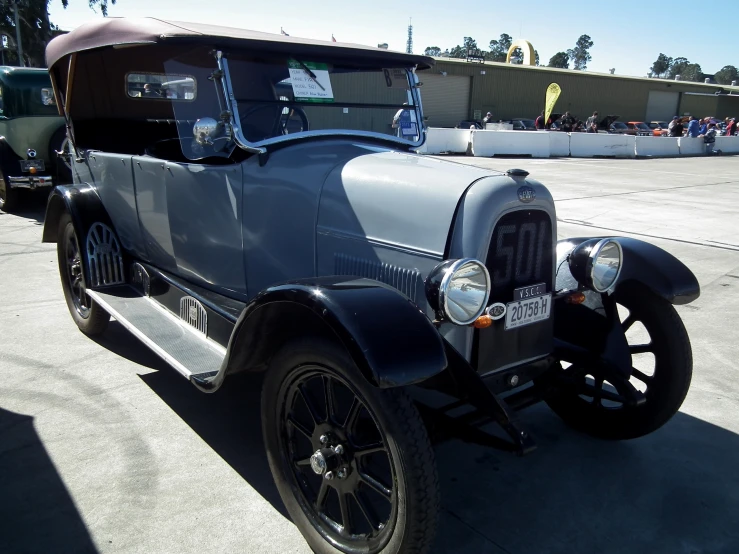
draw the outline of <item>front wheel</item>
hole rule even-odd
[[[438,518],[438,483],[434,455],[422,420],[408,395],[400,389],[380,389],[368,383],[345,352],[331,342],[315,339],[289,343],[273,360],[266,376],[262,396],[262,425],[268,459],[277,487],[291,517],[315,552],[325,554],[345,553],[422,554],[430,549]]]
[[[11,188],[8,183],[4,175],[0,174],[0,208],[7,213],[11,213],[19,208],[20,201],[18,189]]]
[[[58,263],[63,292],[71,315],[80,330],[87,335],[97,335],[102,333],[107,327],[110,317],[107,312],[87,295],[82,262],[82,253],[70,215],[66,212],[60,219],[57,245]]]
[[[565,373],[581,383],[580,394],[574,389],[561,390],[546,401],[550,407],[568,424],[595,437],[620,440],[640,437],[655,431],[671,419],[680,407],[688,391],[692,376],[692,352],[687,332],[678,314],[670,303],[644,286],[634,283],[629,283],[618,289],[614,295],[623,329],[631,352],[632,366],[630,384],[645,395],[645,402],[634,406],[619,401],[615,389],[596,368],[573,365],[565,369]]]

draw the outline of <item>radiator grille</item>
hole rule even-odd
[[[421,285],[421,279],[420,272],[413,270],[379,262],[337,253],[334,257],[336,275],[342,275],[362,277],[373,279],[394,287],[409,297],[412,301],[417,303],[417,298]]]
[[[520,287],[544,282],[548,291],[552,291],[553,265],[553,245],[551,220],[547,213],[539,210],[521,210],[507,214],[501,218],[494,229],[486,261],[486,266],[490,273],[492,284],[490,302],[507,302],[513,300],[513,289]]]
[[[124,284],[123,260],[120,245],[112,230],[107,226],[97,221],[91,227],[87,235],[86,244],[86,251],[91,279],[89,286],[94,287],[109,285]]]

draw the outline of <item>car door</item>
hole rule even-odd
[[[195,284],[232,297],[246,298],[246,283],[242,241],[242,171],[240,165],[214,165],[173,162],[145,156],[133,158],[139,216],[150,260],[154,265],[188,280]]]

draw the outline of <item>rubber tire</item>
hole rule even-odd
[[[65,246],[70,234],[76,234],[70,214],[66,213],[61,216],[58,229],[57,251],[58,263],[63,292],[70,313],[75,323],[82,332],[91,337],[105,332],[111,316],[98,304],[90,298],[90,308],[87,317],[83,317],[77,310],[74,303],[73,296],[67,277],[66,257]],[[79,238],[77,241],[79,247]],[[81,254],[84,251],[80,249]]]
[[[50,139],[48,156],[49,164],[53,163],[57,171],[52,176],[55,178],[54,185],[60,185],[72,183],[72,173],[61,158],[55,153],[60,150],[66,136],[66,127],[61,125],[54,133]]]
[[[21,205],[20,192],[18,189],[10,188],[7,181],[5,181],[5,176],[1,175],[5,186],[5,198],[0,197],[0,209],[8,213],[12,213],[18,210],[19,206]]]
[[[308,363],[315,363],[332,369],[353,385],[373,411],[386,434],[393,458],[399,461],[402,471],[395,470],[398,475],[399,501],[396,528],[389,542],[382,550],[382,554],[423,554],[430,550],[438,523],[439,511],[439,486],[434,452],[419,413],[407,393],[401,389],[378,389],[366,380],[343,348],[325,339],[311,338],[290,342],[281,349],[271,363],[264,381],[261,404],[263,436],[269,464],[280,495],[292,519],[314,552],[321,554],[335,554],[342,551],[336,549],[317,532],[303,511],[293,492],[289,477],[284,475],[279,439],[281,431],[279,421],[280,403],[278,393],[283,382],[295,368]]]
[[[615,410],[595,409],[587,401],[572,393],[557,394],[547,400],[549,407],[570,426],[598,438],[612,440],[626,440],[644,436],[660,428],[676,414],[688,393],[692,377],[692,350],[687,332],[681,319],[672,305],[666,300],[639,283],[628,283],[618,289],[614,295],[616,302],[628,308],[647,329],[653,342],[656,341],[654,382],[646,389],[647,402],[640,406]]]

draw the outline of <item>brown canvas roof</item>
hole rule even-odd
[[[174,22],[151,18],[105,18],[98,21],[85,24],[67,34],[54,38],[48,45],[46,51],[47,64],[51,68],[64,57],[75,52],[113,46],[142,44],[171,43],[178,41],[195,42],[206,42],[221,46],[248,47],[291,53],[298,51],[308,53],[320,53],[328,56],[353,57],[367,61],[375,60],[379,63],[408,65],[418,65],[418,69],[426,69],[434,65],[434,60],[428,57],[396,52],[363,45],[323,41],[199,23]]]

